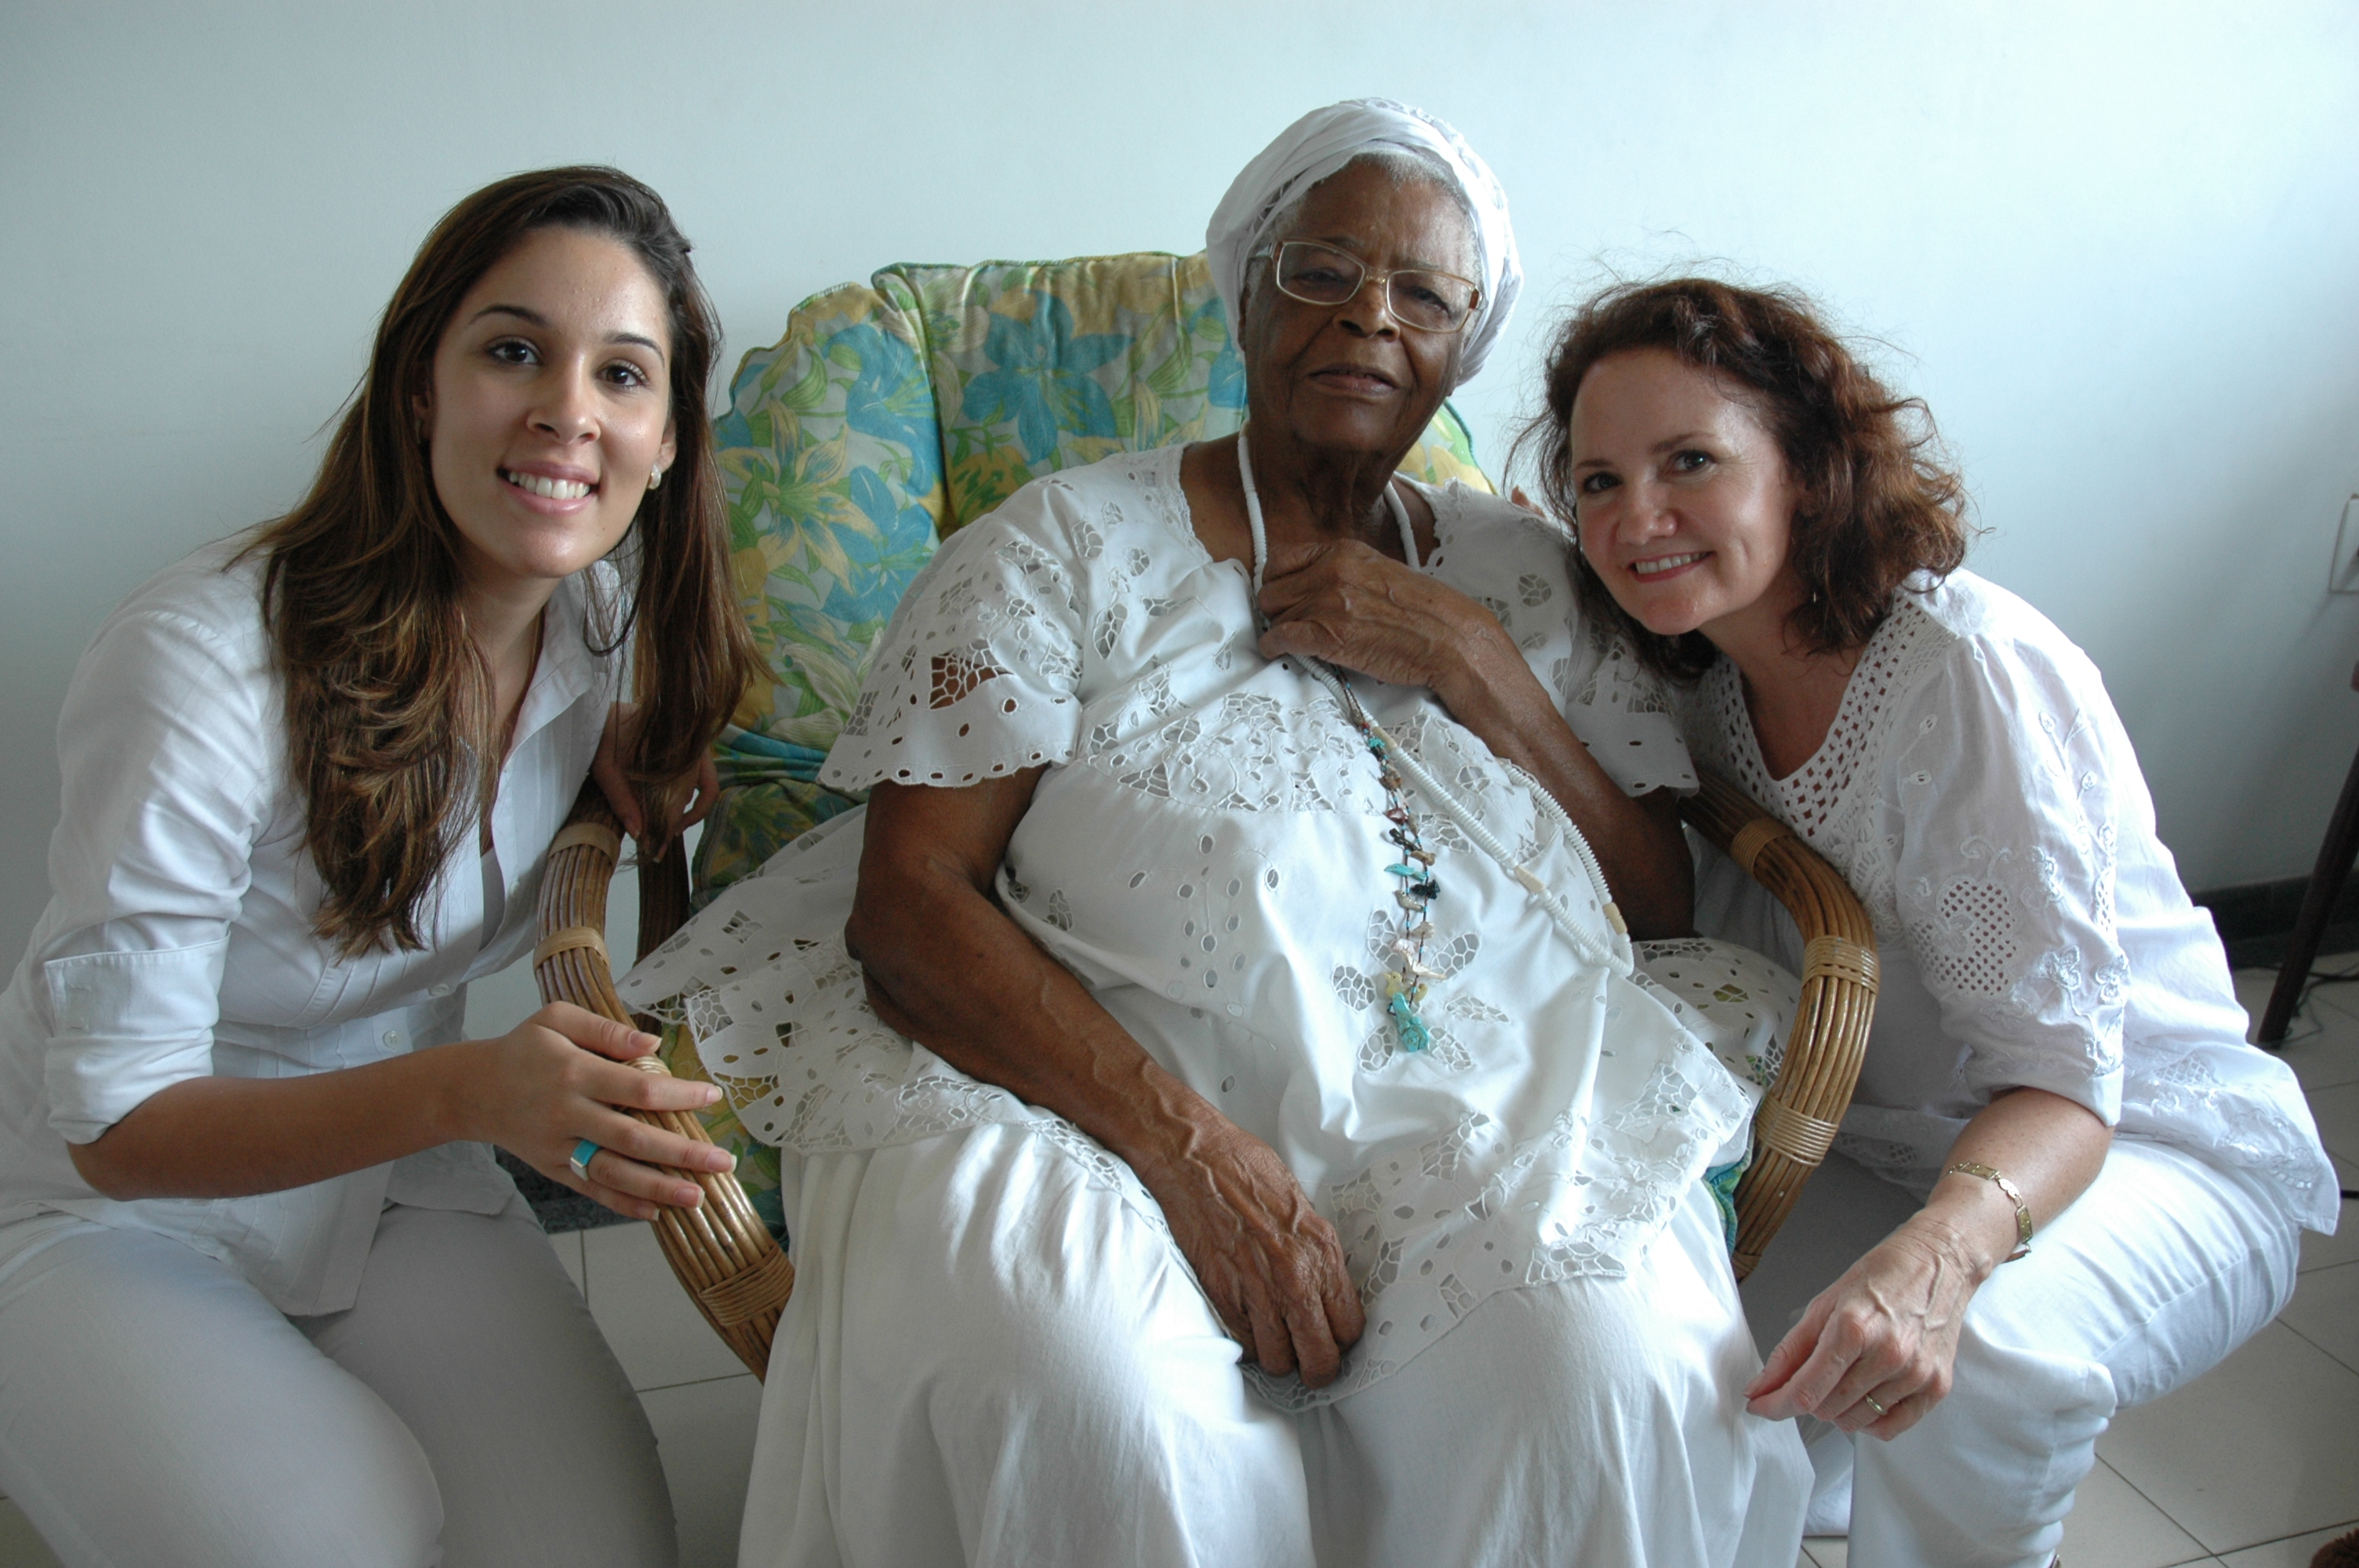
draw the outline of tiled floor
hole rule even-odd
[[[2281,1317],[2214,1370],[2162,1400],[2123,1413],[2097,1446],[2100,1461],[2067,1521],[2062,1556],[2071,1568],[2166,1568],[2179,1564],[2225,1564],[2227,1568],[2306,1568],[2320,1543],[2359,1524],[2359,1214],[2346,1202],[2343,1229],[2333,1238],[2306,1235],[2299,1293]],[[2345,1184],[2359,1187],[2359,984],[2321,989],[2292,1029],[2285,1055],[2307,1090],[2323,1138]],[[1841,1568],[1847,1560],[1843,1540],[1806,1541],[1799,1565]],[[2275,974],[2255,971],[2237,976],[2240,997],[2256,1015],[2266,1001]],[[2321,970],[2351,967],[2346,957],[2321,960]]]
[[[2124,1414],[2099,1445],[2100,1462],[2067,1525],[2064,1555],[2071,1568],[2164,1568],[2175,1564],[2224,1564],[2228,1568],[2306,1568],[2318,1543],[2359,1523],[2359,1226],[2347,1211],[2343,1235],[2307,1238],[2299,1294],[2282,1317],[2218,1368],[2169,1398]],[[731,1564],[758,1404],[758,1385],[709,1332],[673,1281],[647,1227],[630,1225],[554,1238],[644,1401],[657,1431],[678,1514],[683,1568]],[[2320,991],[2287,1054],[2310,1093],[2324,1138],[2347,1182],[2359,1181],[2359,985]],[[53,1561],[12,1504],[0,1503],[0,1568],[48,1568]],[[1842,1540],[1805,1541],[1797,1568],[1839,1568],[1847,1562]],[[2246,1005],[2257,1011],[2270,977],[2240,976]]]

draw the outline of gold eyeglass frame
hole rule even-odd
[[[1322,241],[1292,238],[1256,253],[1256,258],[1270,261],[1273,286],[1286,297],[1321,308],[1337,309],[1353,302],[1372,280],[1384,286],[1382,297],[1386,311],[1401,328],[1441,337],[1462,334],[1479,309],[1484,297],[1481,285],[1475,280],[1436,268],[1416,267],[1377,272],[1360,258]],[[1396,306],[1388,287],[1394,278],[1407,275],[1445,278],[1466,285],[1473,297],[1456,325],[1447,327],[1427,327],[1408,319]],[[1285,285],[1282,263],[1283,252],[1293,246],[1311,247],[1344,258],[1361,270],[1359,278],[1342,300],[1320,300],[1296,293]]]

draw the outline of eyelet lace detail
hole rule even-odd
[[[1898,942],[1904,934],[1888,920],[1894,846],[1876,838],[1864,821],[1886,708],[1899,695],[1913,689],[1949,648],[1951,638],[1914,600],[1903,596],[1864,647],[1827,737],[1814,754],[1784,781],[1771,777],[1757,747],[1739,672],[1723,657],[1705,674],[1693,698],[1699,721],[1688,727],[1696,760],[1721,772],[1752,797],[1767,806],[1851,881],[1867,906],[1881,942]]]
[[[2284,1065],[2248,1049],[2215,936],[2178,887],[2126,737],[2086,658],[2029,608],[1962,571],[1930,590],[1904,590],[1865,647],[1823,745],[1788,778],[1773,780],[1763,763],[1735,665],[1722,658],[1684,699],[1694,753],[1765,805],[1844,875],[1867,909],[1886,956],[1886,989],[1861,1087],[1836,1148],[1923,1189],[1959,1128],[1999,1087],[2036,1086],[2082,1103],[2131,1136],[2153,1137],[2267,1173],[2310,1223],[2330,1214],[2332,1182]],[[2133,887],[2143,904],[2127,948],[2116,900]],[[1912,968],[1923,992],[1903,992]],[[1895,1102],[1872,1101],[1880,1082]]]
[[[1774,985],[1721,980],[1691,998],[1680,976],[1637,985],[1584,958],[1520,883],[1414,798],[1443,887],[1426,961],[1446,976],[1425,1005],[1431,1048],[1403,1053],[1380,1009],[1378,957],[1389,937],[1386,803],[1375,762],[1332,697],[1296,666],[1258,657],[1245,572],[1208,557],[1189,529],[1176,452],[1114,459],[1033,486],[943,546],[882,639],[861,706],[821,776],[838,789],[893,777],[949,784],[1051,761],[1006,850],[995,888],[1007,917],[1081,980],[1158,1062],[1313,1181],[1313,1201],[1337,1204],[1374,1330],[1327,1390],[1270,1384],[1278,1403],[1321,1403],[1382,1379],[1495,1291],[1629,1266],[1711,1157],[1742,1145],[1756,1088],[1742,1048],[1715,1060],[1705,1013],[1734,1004],[1751,1023]],[[1061,1120],[970,1076],[884,1024],[843,943],[862,827],[850,812],[816,829],[736,884],[625,981],[625,999],[700,1021],[701,1058],[753,1137],[808,1154],[879,1147],[1003,1121],[1043,1134],[1148,1214],[1135,1175]],[[1432,495],[1446,582],[1491,603],[1534,669],[1599,696],[1572,720],[1624,786],[1690,772],[1660,691],[1574,639],[1562,543],[1497,503],[1452,491]],[[1560,895],[1586,885],[1574,851],[1517,777],[1424,692],[1372,681],[1353,687],[1391,737]],[[1594,1053],[1592,1076],[1559,1071],[1567,1053]],[[1707,955],[1675,956],[1691,979]],[[1605,920],[1582,898],[1572,917]]]

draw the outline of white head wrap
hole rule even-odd
[[[1209,264],[1234,331],[1241,329],[1240,306],[1249,257],[1262,242],[1269,223],[1291,200],[1362,154],[1385,148],[1406,151],[1445,170],[1473,215],[1482,299],[1466,328],[1458,375],[1462,384],[1477,373],[1511,315],[1523,280],[1504,192],[1489,168],[1451,126],[1423,112],[1388,100],[1362,98],[1315,110],[1288,127],[1240,173],[1216,209],[1206,233]]]

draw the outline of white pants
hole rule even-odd
[[[2035,1239],[2029,1257],[1999,1267],[1972,1300],[1963,1326],[1951,1393],[1915,1427],[1887,1444],[1810,1422],[1818,1481],[1811,1529],[1840,1530],[1848,1476],[1850,1561],[1856,1568],[2044,1568],[2057,1549],[2077,1486],[2094,1463],[2094,1444],[2117,1410],[2151,1400],[2193,1379],[2270,1321],[2292,1295],[2299,1261],[2298,1232],[2261,1181],[2149,1141],[2116,1141],[2096,1182]],[[1814,1295],[1918,1206],[1913,1198],[1847,1161],[1834,1157],[1816,1174],[1743,1292],[1765,1355]]]
[[[1349,1399],[1295,1418],[1261,1402],[1238,1373],[1239,1356],[1170,1242],[1048,1141],[1008,1126],[985,1126],[900,1148],[805,1160],[794,1227],[799,1286],[780,1325],[766,1384],[741,1555],[742,1568],[929,1568],[932,1565],[1418,1564],[1676,1564],[1680,1568],[1791,1568],[1810,1481],[1793,1427],[1748,1416],[1738,1392],[1756,1369],[1714,1209],[1701,1185],[1632,1277],[1503,1292],[1396,1373]]]
[[[342,1313],[290,1320],[226,1266],[168,1238],[71,1220],[0,1271],[0,1484],[71,1568],[278,1568],[669,1565],[677,1552],[669,1495],[645,1415],[581,1297],[519,1199],[498,1217],[392,1206],[382,1214],[355,1306]]]

